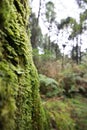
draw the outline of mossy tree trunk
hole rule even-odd
[[[25,0],[1,0],[0,3],[0,130],[47,130],[48,128],[46,123],[47,123],[45,115],[42,107],[40,102],[39,91],[39,85],[37,72],[32,60],[32,51],[30,41],[30,33],[28,29],[29,11],[29,1]]]

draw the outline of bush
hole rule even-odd
[[[39,74],[40,86],[40,90],[41,94],[45,95],[47,97],[51,97],[59,95],[62,93],[62,89],[61,91],[60,88],[59,89],[58,84],[54,79],[46,77],[45,75]]]
[[[64,94],[68,96],[72,96],[73,93],[78,92],[78,89],[76,88],[75,79],[74,77],[76,77],[72,74],[67,74],[69,75],[64,75],[60,81],[60,87],[64,89]]]
[[[59,85],[63,90],[64,88],[64,94],[67,96],[71,97],[78,93],[80,93],[86,96],[87,96],[87,80],[83,78],[78,74],[70,73],[72,74],[67,73],[69,74],[64,75],[61,79],[59,83]]]

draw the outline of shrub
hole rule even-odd
[[[75,79],[73,74],[69,74],[64,76],[63,77],[60,81],[60,87],[64,89],[64,94],[68,96],[71,96],[73,93],[78,92],[78,89],[76,88]]]
[[[60,79],[59,85],[63,90],[64,88],[64,94],[70,97],[74,96],[75,94],[80,93],[86,96],[87,96],[87,83],[86,79],[83,78],[78,74],[71,73],[70,75],[69,73],[67,74],[62,76],[61,81]]]
[[[41,94],[47,95],[45,96],[47,97],[51,97],[59,95],[62,93],[62,90],[59,89],[58,84],[54,79],[46,77],[45,75],[39,74],[40,86],[40,90]]]

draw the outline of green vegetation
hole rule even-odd
[[[47,97],[52,97],[56,96],[61,95],[62,91],[58,86],[58,84],[54,79],[46,77],[46,76],[41,74],[39,75],[40,85],[40,90],[41,94],[45,95]]]
[[[0,130],[83,130],[87,130],[87,65],[86,54],[83,58],[78,55],[71,55],[78,57],[74,57],[77,62],[73,62],[74,59],[72,57],[70,58],[61,54],[59,48],[58,44],[51,40],[50,34],[43,36],[40,29],[38,21],[39,21],[32,12],[31,19],[31,25],[30,25],[32,37],[29,29],[29,21],[30,10],[27,0],[1,0],[0,5]],[[81,29],[83,23],[86,19],[87,12],[86,11],[81,14],[80,20],[80,24],[77,24],[75,20],[71,18],[67,18],[66,20],[62,21],[58,29],[59,29],[69,24],[73,25],[72,30],[71,36],[75,37],[82,33],[82,27]],[[48,32],[52,31],[52,27],[56,23],[55,18],[56,15],[54,5],[51,1],[46,4],[45,20],[46,19],[48,23]],[[34,65],[32,57],[32,48],[34,48],[33,54],[35,65]],[[78,52],[79,48],[73,48],[72,52],[73,51]],[[38,47],[43,50],[41,55],[39,51]],[[30,35],[31,37],[32,46],[30,42]],[[38,76],[37,69],[39,73]]]
[[[46,102],[44,102],[44,108],[45,106],[47,110],[49,115],[51,124],[51,129],[54,130],[52,129],[64,130],[62,129],[67,130],[82,130],[82,129],[86,130],[87,128],[87,108],[86,110],[87,106],[87,99],[82,97],[83,96],[76,96],[76,97],[72,99],[62,98],[54,98],[50,100],[49,100]]]
[[[86,130],[87,128],[87,109],[86,111],[87,105],[87,78],[86,73],[87,75],[86,65],[84,64],[79,65],[73,64],[73,66],[68,63],[68,64],[65,65],[63,70],[58,71],[57,75],[55,75],[55,80],[46,76],[41,74],[39,75],[40,81],[40,91],[44,108],[45,108],[48,114],[49,119],[50,123],[51,130],[82,130],[84,127],[84,130]],[[59,62],[57,62],[55,63],[60,65]],[[54,68],[55,68],[56,64],[55,66],[51,66]],[[45,67],[45,66],[46,65],[42,66]],[[49,67],[48,70],[50,69]],[[49,72],[52,70],[48,71]],[[53,62],[52,60],[51,62]],[[53,72],[52,74],[54,74]],[[49,76],[49,73],[48,74]]]
[[[42,107],[39,94],[39,84],[37,71],[33,63],[32,58],[32,51],[30,41],[30,33],[27,27],[28,27],[28,21],[30,12],[27,1],[26,0],[22,1],[16,0],[5,0],[0,2],[0,21],[1,25],[0,26],[0,129],[3,130],[42,130],[46,129],[45,130],[49,129],[48,126],[47,120],[45,114],[45,112]]]
[[[35,26],[35,30],[38,35],[38,32],[40,37],[39,39],[37,34],[37,47],[34,50],[33,56],[35,64],[39,73],[40,87],[40,92],[42,99],[44,109],[45,108],[48,121],[52,130],[86,130],[87,128],[87,109],[86,111],[87,105],[87,59],[87,52],[82,52],[81,48],[83,41],[82,36],[87,29],[87,20],[86,22],[87,16],[87,11],[85,3],[86,2],[87,4],[86,0],[83,0],[84,2],[81,0],[76,0],[79,6],[84,6],[84,11],[79,13],[81,14],[79,16],[80,20],[78,24],[77,20],[71,17],[67,17],[66,19],[62,19],[60,23],[57,22],[55,18],[56,14],[55,9],[54,11],[55,5],[54,7],[55,4],[49,1],[50,2],[45,3],[45,7],[45,13],[39,12],[39,19],[43,20],[44,23],[47,28],[48,32],[44,37],[40,31],[39,31],[38,27]],[[69,42],[69,40],[73,40],[72,49],[70,53],[70,57],[66,56],[64,52],[65,48]],[[60,52],[59,45],[61,41],[62,41],[63,53],[63,54]],[[41,5],[41,0],[40,1],[40,12],[41,10],[41,6],[43,9],[44,5]],[[63,42],[62,38],[66,36],[66,37]],[[50,41],[53,37],[54,41]],[[33,39],[36,37],[32,35]],[[35,44],[36,42],[32,42],[32,44]],[[60,38],[60,34],[61,36],[61,40],[59,40]],[[42,54],[40,54],[40,53],[42,49]]]

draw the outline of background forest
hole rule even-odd
[[[33,49],[33,56],[34,62],[39,74],[40,86],[40,92],[42,100],[44,106],[48,112],[51,124],[51,129],[54,130],[86,130],[87,128],[87,109],[86,111],[87,103],[87,49],[85,44],[85,50],[81,50],[84,43],[85,39],[84,35],[87,35],[87,1],[85,0],[76,0],[76,4],[78,5],[78,9],[82,9],[79,13],[79,22],[74,18],[70,16],[64,19],[62,19],[58,23],[56,16],[57,16],[57,12],[55,10],[55,4],[53,1],[49,1],[39,0],[39,5],[38,10],[39,11],[34,13],[32,7],[33,9],[32,3],[35,0],[31,1],[31,15],[30,19],[31,37],[31,42]],[[46,33],[44,34],[42,33],[45,27],[46,29]],[[42,28],[41,19],[44,25]],[[67,45],[69,49],[66,51]],[[65,40],[63,40],[63,37],[65,37]]]

